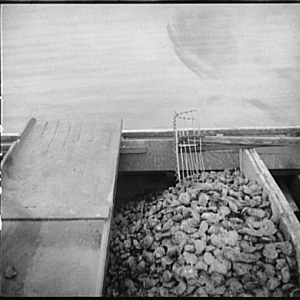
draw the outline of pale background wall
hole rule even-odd
[[[2,24],[3,123],[5,132],[21,132],[31,116],[39,120],[64,119],[124,119],[123,129],[138,129],[171,128],[174,113],[192,109],[199,110],[202,127],[227,127],[300,125],[300,88],[300,42],[300,10],[298,4],[207,4],[178,4],[110,4],[74,5],[43,4],[17,5],[2,5]]]

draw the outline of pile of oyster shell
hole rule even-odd
[[[176,185],[152,198],[148,196],[138,201],[133,201],[123,206],[115,215],[113,220],[104,295],[109,296],[247,296],[299,296],[299,277],[293,244],[284,238],[274,220],[268,196],[256,182],[249,180],[238,170],[227,169],[221,172],[202,172],[197,182],[187,181]]]

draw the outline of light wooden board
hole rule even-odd
[[[271,205],[272,210],[273,214],[271,218],[274,222],[278,222],[279,227],[285,236],[286,239],[290,240],[293,244],[296,252],[296,256],[298,263],[298,271],[300,274],[300,224],[293,211],[290,205],[282,192],[271,175],[269,171],[258,154],[255,149],[248,150],[240,150],[240,164],[241,170],[247,178],[254,180],[259,183],[268,194]]]
[[[20,140],[7,158],[2,170],[2,186],[3,190],[2,201],[2,219],[9,219],[27,218],[36,219],[54,219],[107,218],[110,213],[117,172],[122,122],[104,122],[100,120],[96,122],[55,121],[51,122],[34,122],[31,129],[26,138]],[[19,208],[25,213],[18,214],[15,207]]]
[[[201,134],[204,136],[214,136],[218,135],[225,136],[287,136],[300,136],[300,126],[288,126],[272,127],[267,126],[263,127],[247,127],[225,128],[201,128]],[[122,137],[126,139],[145,138],[154,138],[163,137],[167,138],[169,137],[173,137],[174,134],[173,129],[153,129],[151,130],[124,130],[122,133]],[[193,134],[194,131],[191,130],[188,135]]]
[[[107,238],[107,225],[110,221],[100,220],[46,221],[30,221],[3,221],[1,248],[2,255],[1,284],[1,296],[39,296],[43,297],[48,296],[100,296],[105,269],[106,253],[102,248],[108,246],[103,239]],[[17,273],[16,277],[10,279],[4,278],[3,274],[8,267],[14,267]]]

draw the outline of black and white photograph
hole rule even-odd
[[[111,1],[4,1],[1,6],[1,123],[0,297],[300,297],[300,4],[292,1],[231,2]]]

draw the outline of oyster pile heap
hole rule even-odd
[[[164,191],[150,201],[146,198],[126,204],[116,213],[113,221],[104,296],[240,296],[292,296],[299,293],[299,277],[293,244],[285,239],[279,230],[273,215],[268,197],[257,183],[248,179],[238,170],[227,170],[220,172],[202,172],[198,182],[186,181]]]

